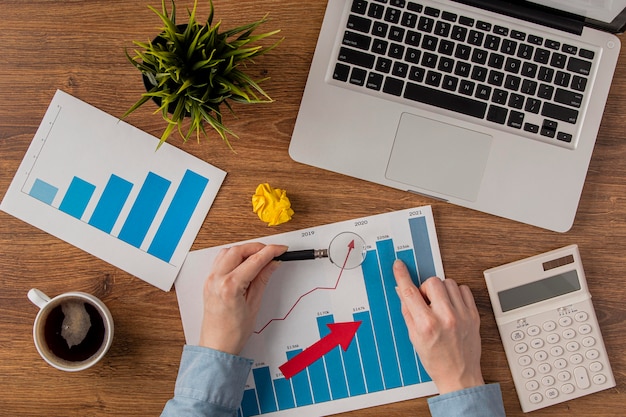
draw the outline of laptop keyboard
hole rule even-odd
[[[487,21],[486,17],[436,6],[432,7],[405,0],[351,0],[350,10],[336,60],[331,64],[332,78],[338,82],[378,96],[390,96],[398,100],[432,106],[459,114],[471,121],[479,120],[486,125],[568,148],[574,148],[586,102],[585,95],[593,69],[595,52],[553,35],[547,35],[525,28],[510,28],[502,21]]]

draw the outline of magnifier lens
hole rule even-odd
[[[329,246],[329,258],[332,263],[337,266],[344,269],[352,269],[361,265],[365,258],[366,254],[365,240],[357,234],[352,232],[342,232],[333,238]]]

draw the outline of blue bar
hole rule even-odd
[[[243,417],[247,417],[259,415],[259,409],[257,401],[256,391],[253,389],[246,389],[244,392],[241,405],[241,409]]]
[[[378,344],[379,355],[382,367],[383,377],[386,389],[390,389],[398,387],[402,385],[390,322],[385,297],[382,280],[379,268],[378,255],[375,250],[369,250],[361,267],[363,273],[373,326],[375,337]]]
[[[64,212],[78,219],[81,218],[95,190],[95,186],[77,177],[73,177],[69,187],[60,205],[59,210]]]
[[[171,183],[167,180],[151,172],[147,176],[143,184],[118,237],[119,239],[128,243],[138,248],[140,247],[152,223],[166,193]]]
[[[309,381],[308,371],[307,369],[293,376],[291,380],[295,396],[297,406],[299,407],[313,404],[313,400],[311,390],[311,385]],[[302,348],[286,352],[287,360],[289,360],[298,354],[302,352]]]
[[[361,364],[361,356],[359,352],[359,346],[357,342],[359,336],[355,336],[355,341],[350,344],[348,348],[343,354],[345,368],[349,392],[350,397],[364,394],[367,393],[364,379],[363,370]],[[365,325],[362,321],[359,327]],[[360,320],[354,319],[357,323]]]
[[[357,332],[357,338],[360,350],[367,387],[368,393],[382,391],[384,388],[379,359],[377,352],[376,342],[374,337],[371,319],[369,310],[353,314],[354,320],[362,322]]]
[[[314,402],[319,403],[329,401],[331,400],[330,391],[327,380],[327,376],[323,358],[320,358],[308,367]]]
[[[209,181],[208,179],[192,171],[187,170],[184,175],[182,180],[148,250],[148,253],[166,262],[169,262],[186,228]]]
[[[133,184],[115,175],[111,175],[103,192],[89,221],[89,224],[107,233],[111,232],[131,191]]]
[[[268,365],[264,367],[253,369],[253,376],[255,383],[261,414],[277,411],[277,406],[274,394],[274,390]]]
[[[416,286],[419,286],[419,279],[416,264],[414,251],[411,248],[406,250],[398,251],[396,254],[397,258],[403,261],[407,267],[411,276],[412,280]]]
[[[419,379],[415,357],[415,351],[409,338],[407,327],[402,316],[400,299],[395,290],[396,284],[393,272],[393,266],[396,256],[393,241],[389,238],[388,240],[378,241],[376,245],[380,258],[380,262],[387,302],[393,330],[398,360],[402,376],[402,382],[404,386],[418,383]]]
[[[420,284],[430,277],[435,276],[436,272],[431,248],[426,221],[424,217],[417,217],[409,219],[409,224],[413,242],[418,271],[419,280]]]
[[[341,347],[337,346],[325,355],[324,356],[333,400],[348,397],[348,393],[345,374],[340,351]],[[326,325],[334,323],[334,319],[333,315],[327,315],[325,316],[317,317],[317,321],[320,338],[324,337],[330,333],[330,328]]]
[[[39,179],[36,179],[29,193],[30,196],[35,198],[49,205],[51,205],[59,189]]]
[[[291,409],[295,407],[295,404],[292,390],[290,382],[284,378],[278,378],[273,381],[277,399],[278,401],[278,406],[279,410]]]

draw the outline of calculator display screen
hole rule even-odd
[[[561,274],[498,292],[498,296],[503,313],[505,312],[545,300],[573,292],[581,289],[576,269]]]

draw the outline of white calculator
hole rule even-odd
[[[577,245],[571,245],[566,247],[484,271],[485,278],[496,320],[523,412],[528,412],[576,398],[615,386],[615,382],[588,289]]]

